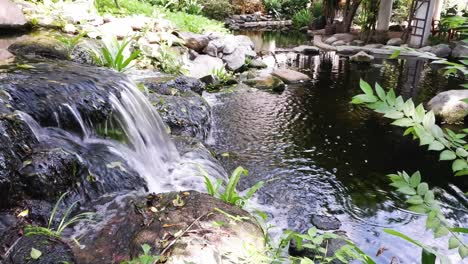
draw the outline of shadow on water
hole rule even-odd
[[[404,197],[393,190],[386,175],[401,170],[409,172],[420,170],[424,180],[436,189],[447,217],[455,224],[466,224],[468,220],[468,202],[462,192],[467,190],[467,180],[452,175],[449,163],[439,162],[436,153],[428,152],[409,137],[402,137],[403,129],[390,125],[389,121],[361,107],[350,105],[351,98],[360,92],[358,85],[360,77],[371,83],[378,82],[387,89],[392,88],[405,97],[425,104],[436,93],[456,85],[456,81],[448,80],[425,62],[413,60],[378,60],[371,66],[359,66],[332,53],[302,58],[291,55],[287,64],[300,67],[312,77],[313,81],[307,84],[291,85],[280,95],[252,89],[242,89],[232,93],[209,95],[213,105],[213,146],[218,153],[231,153],[223,162],[231,170],[240,164],[250,170],[250,176],[242,179],[241,186],[245,188],[260,180],[271,180],[260,192],[258,203],[269,206],[274,223],[281,227],[303,231],[311,226],[310,217],[317,214],[332,214],[338,216],[349,237],[373,256],[382,245],[390,250],[378,259],[378,263],[389,263],[394,255],[406,263],[419,260],[419,250],[382,232],[382,228],[392,228],[408,234],[423,241],[430,241],[433,234],[424,230],[424,217],[405,211]],[[439,247],[446,248],[446,240],[436,240]]]

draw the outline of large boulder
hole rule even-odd
[[[444,58],[449,57],[452,51],[452,50],[449,45],[445,44],[440,44],[433,46],[430,51],[430,52],[434,54],[438,57]]]
[[[467,58],[468,56],[468,47],[465,43],[461,42],[459,42],[452,51],[451,56],[454,58]]]
[[[24,27],[27,25],[27,21],[24,15],[19,7],[14,3],[9,0],[0,0],[0,30],[3,29],[15,29]]]
[[[68,59],[68,52],[65,46],[61,43],[55,39],[47,37],[31,37],[29,38],[21,39],[8,47],[9,51],[18,57],[32,58],[37,57],[56,59],[60,59],[64,60]]]
[[[336,33],[338,34],[334,34],[333,37],[337,39],[335,40],[340,40],[346,42],[344,43],[348,43],[354,40],[356,37],[355,35],[348,33]]]
[[[123,208],[114,211],[114,215],[108,216],[106,222],[101,225],[99,230],[90,232],[84,235],[80,242],[84,246],[83,250],[76,249],[75,254],[78,263],[117,263],[137,257],[142,254],[141,246],[147,243],[151,248],[151,255],[163,255],[169,264],[184,263],[205,263],[209,264],[222,263],[239,263],[245,261],[249,263],[256,263],[252,256],[261,256],[266,248],[262,230],[253,217],[243,210],[235,206],[230,205],[208,195],[192,191],[150,195],[144,198],[127,199]],[[233,221],[231,217],[235,217],[243,219],[242,221]]]
[[[464,118],[468,113],[468,104],[462,101],[463,100],[468,98],[468,90],[450,90],[438,94],[433,98],[429,101],[428,105],[429,109],[433,111],[436,115],[441,116],[446,123],[452,124],[456,123],[463,122]]]
[[[310,80],[310,77],[300,72],[288,69],[278,69],[274,71],[273,71],[272,75],[277,77],[283,81],[288,84],[301,82]]]
[[[186,48],[192,49],[198,52],[200,52],[204,50],[207,46],[209,42],[209,37],[204,35],[192,33],[190,32],[183,32],[178,34],[181,39],[184,40]]]
[[[132,34],[133,34],[133,29],[129,23],[125,20],[116,20],[111,22],[102,25],[97,28],[97,30],[101,35],[109,37],[110,36],[115,36],[115,37],[120,39],[128,36]]]
[[[207,55],[201,55],[197,57],[192,61],[189,64],[189,75],[196,78],[199,78],[212,74],[214,70],[218,70],[224,68],[224,64],[222,60],[218,58]]]
[[[246,56],[245,52],[241,49],[236,48],[231,54],[224,55],[223,57],[223,61],[225,64],[227,69],[231,71],[235,71],[239,69],[243,66],[244,66],[246,60]]]

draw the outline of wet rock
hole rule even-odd
[[[7,260],[6,263],[11,264],[25,264],[32,263],[39,264],[62,263],[76,263],[70,246],[56,238],[42,235],[34,235],[30,236],[23,236],[14,247]],[[41,252],[40,258],[35,259],[31,259],[31,252],[33,248]]]
[[[334,216],[318,215],[314,215],[311,219],[311,223],[316,227],[319,229],[324,230],[336,230],[340,228],[341,224],[339,220],[335,217]]]
[[[363,47],[365,48],[374,49],[378,49],[384,47],[384,45],[382,44],[368,44]]]
[[[301,46],[296,47],[292,50],[295,52],[300,53],[307,55],[318,55],[320,50],[320,49],[314,46],[301,45]]]
[[[274,71],[273,71],[272,75],[277,77],[287,84],[296,83],[303,81],[307,81],[310,80],[310,77],[300,72],[288,69],[278,69]]]
[[[454,58],[464,58],[468,57],[468,47],[465,43],[461,42],[459,42],[452,51],[451,56]]]
[[[210,40],[207,36],[199,34],[197,34],[189,32],[183,32],[178,34],[180,38],[184,40],[185,44],[184,45],[188,48],[196,51],[199,52],[203,51],[207,46]]]
[[[213,87],[220,85],[220,79],[215,75],[211,74],[206,76],[205,76],[201,78],[200,77],[200,81],[204,83],[205,85]]]
[[[400,46],[403,42],[401,38],[393,38],[387,41],[387,45],[392,46]]]
[[[468,113],[468,104],[461,100],[468,98],[468,90],[450,90],[438,94],[433,98],[429,101],[428,105],[429,109],[433,111],[436,115],[441,116],[446,123],[452,124],[456,123],[463,122],[464,118]]]
[[[327,38],[324,42],[326,44],[331,45],[335,42],[339,40],[337,38],[332,36],[332,37]]]
[[[23,39],[16,42],[9,46],[8,50],[12,53],[18,57],[33,58],[38,57],[56,59],[60,59],[64,60],[68,59],[68,54],[66,49],[64,45],[56,40],[51,38],[43,37],[30,37],[32,38]]]
[[[365,45],[364,41],[360,40],[354,40],[350,42],[350,45],[355,46],[363,46]]]
[[[208,132],[210,127],[210,107],[206,101],[201,97],[194,94],[191,96],[171,96],[154,94],[150,94],[149,99],[156,108],[164,122],[168,125],[173,135],[185,135],[204,139],[208,136]]]
[[[159,82],[154,82],[153,79],[148,79],[142,82],[150,91],[163,95],[182,95],[186,94],[191,91],[201,95],[205,88],[205,84],[203,82],[196,78],[185,76],[180,76],[172,80]]]
[[[285,85],[283,81],[281,79],[271,75],[266,75],[262,76],[259,76],[253,79],[248,80],[244,83],[255,88],[265,90],[270,90],[276,92],[281,92],[285,89]]]
[[[432,47],[430,52],[434,54],[438,57],[444,58],[449,57],[452,51],[448,44],[439,44]]]
[[[374,57],[368,54],[363,51],[361,51],[356,54],[352,56],[350,56],[350,61],[354,62],[363,63],[369,63],[373,61],[374,59]]]
[[[98,42],[92,39],[85,39],[81,41],[72,49],[70,56],[70,59],[75,62],[82,64],[95,65],[96,63],[95,57],[97,51],[98,53],[101,47],[98,43]]]
[[[20,8],[14,3],[9,0],[0,0],[0,30],[3,29],[14,29],[23,28],[27,25],[27,21]]]
[[[224,68],[224,64],[222,60],[208,55],[199,55],[195,60],[190,62],[189,67],[189,75],[193,77],[199,78],[212,74],[214,70],[218,70]]]
[[[249,262],[251,253],[245,245],[258,250],[261,255],[264,249],[263,233],[258,225],[248,213],[239,208],[225,203],[208,195],[192,191],[177,193],[166,193],[135,199],[126,203],[127,208],[118,210],[115,216],[111,217],[102,229],[92,234],[86,234],[80,242],[86,246],[86,250],[76,252],[77,263],[106,263],[119,262],[141,255],[141,245],[148,244],[151,248],[151,254],[158,255],[164,252],[164,256],[168,258],[166,263],[217,263],[222,259],[227,262],[238,263],[242,260]],[[221,211],[237,217],[246,217],[240,222],[233,222]],[[213,222],[223,223],[218,227],[214,226]],[[174,235],[178,233],[182,235],[175,240]],[[174,240],[173,246],[167,246]],[[109,245],[109,241],[113,241],[112,246]]]
[[[251,68],[261,69],[266,68],[268,67],[266,63],[261,60],[257,59],[253,59],[248,61],[248,67]]]

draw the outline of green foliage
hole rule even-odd
[[[184,12],[174,12],[162,11],[167,19],[177,26],[178,29],[182,31],[187,31],[196,33],[211,32],[219,32],[226,33],[229,31],[225,28],[223,23],[213,20],[207,18],[202,16],[188,14]]]
[[[69,206],[60,220],[59,224],[54,227],[54,220],[56,216],[59,207],[65,197],[69,193],[67,192],[62,194],[56,203],[49,217],[48,226],[46,227],[27,226],[25,229],[25,233],[27,236],[34,235],[45,235],[60,238],[63,230],[69,226],[81,221],[92,221],[92,217],[94,216],[94,213],[88,212],[81,213],[74,216],[70,217],[72,211],[78,203],[80,201],[76,201]]]
[[[466,245],[458,233],[465,233],[467,229],[465,228],[453,227],[446,219],[441,210],[439,203],[435,198],[434,191],[430,189],[426,182],[421,182],[421,176],[419,172],[416,172],[410,176],[405,172],[399,172],[395,174],[388,175],[392,182],[391,185],[396,188],[398,192],[408,196],[406,202],[409,206],[408,210],[427,215],[426,222],[426,229],[433,231],[435,239],[449,235],[448,250],[457,249],[462,259],[468,256],[465,252]],[[437,258],[443,263],[449,263],[448,258],[437,250],[396,231],[387,229],[385,232],[397,236],[418,246],[423,249],[422,259],[422,263],[434,263]]]
[[[312,21],[313,17],[311,11],[308,9],[303,9],[298,12],[294,14],[292,18],[293,26],[298,29],[304,27],[308,26],[311,21]]]
[[[287,18],[291,18],[296,14],[302,10],[307,8],[307,5],[311,2],[308,0],[264,0],[264,5],[268,13],[277,17]]]
[[[189,14],[193,14],[197,15],[201,13],[204,7],[196,0],[151,0],[150,3],[157,6],[160,6],[171,11],[180,11],[185,12]]]
[[[222,180],[218,179],[216,183],[212,182],[207,172],[200,166],[198,166],[201,174],[205,179],[205,184],[207,191],[210,195],[218,198],[227,203],[243,208],[247,202],[247,201],[266,183],[262,181],[258,182],[246,191],[244,196],[238,193],[236,189],[240,179],[242,175],[247,176],[249,171],[241,167],[237,167],[232,173],[223,192],[220,191]]]
[[[95,5],[98,11],[103,14],[108,13],[118,15],[145,14],[143,15],[152,16],[155,8],[151,3],[145,1],[127,0],[118,0],[120,8],[116,6],[114,0],[96,0]]]
[[[361,80],[360,85],[361,89],[364,93],[353,97],[352,104],[362,104],[378,113],[382,114],[386,117],[394,120],[392,124],[398,126],[407,128],[403,135],[413,135],[413,139],[419,139],[421,146],[428,146],[428,150],[440,152],[439,156],[441,160],[447,160],[452,161],[452,169],[456,176],[468,175],[468,144],[464,139],[468,133],[468,129],[461,130],[463,132],[456,133],[448,128],[444,130],[435,123],[435,117],[433,111],[427,112],[421,104],[416,107],[411,99],[404,101],[401,96],[396,97],[394,90],[386,92],[377,83],[375,86],[375,92],[369,84]]]
[[[163,72],[171,74],[184,74],[186,73],[186,69],[184,67],[184,63],[180,58],[180,57],[176,52],[172,50],[170,46],[166,44],[161,44],[159,50],[159,51],[156,55],[155,60],[156,58],[156,67],[157,67]]]
[[[68,57],[71,57],[71,55],[76,46],[80,41],[87,33],[88,32],[83,32],[78,35],[71,37],[66,36],[62,35],[61,34],[56,36],[56,39],[63,44],[67,52]]]
[[[223,21],[228,17],[234,14],[234,8],[230,1],[228,0],[199,0],[200,4],[204,6],[202,13],[206,16],[210,18],[218,20]]]
[[[136,59],[137,59],[141,52],[139,49],[131,52],[129,56],[124,55],[127,51],[127,46],[133,41],[129,38],[119,41],[114,37],[113,38],[104,40],[103,42],[104,46],[101,50],[101,53],[95,58],[97,59],[96,63],[113,69],[119,71],[117,72],[122,72],[130,68],[133,65],[129,65]]]
[[[141,247],[143,251],[143,254],[134,259],[129,261],[125,261],[120,264],[153,264],[160,260],[160,257],[158,256],[151,255],[151,247],[147,244],[142,244]]]
[[[212,69],[211,74],[217,77],[219,80],[221,84],[226,84],[228,81],[233,80],[234,77],[232,73],[227,71],[224,66],[217,69]]]

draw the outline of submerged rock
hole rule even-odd
[[[311,223],[316,227],[319,229],[324,230],[336,230],[340,228],[341,224],[339,220],[335,217],[334,216],[318,215],[314,215],[311,219]]]
[[[248,61],[248,66],[249,68],[253,68],[260,69],[266,68],[269,66],[266,63],[261,60],[257,59],[253,59]]]
[[[462,101],[463,100],[468,98],[468,90],[450,90],[438,94],[433,98],[429,101],[428,105],[429,109],[433,111],[436,115],[441,116],[446,123],[452,124],[462,122],[468,113],[468,104]]]
[[[274,71],[273,71],[272,75],[277,77],[279,78],[283,81],[288,84],[301,82],[302,81],[306,81],[310,80],[310,77],[300,72],[288,69],[278,69]]]
[[[244,83],[255,88],[265,90],[270,90],[276,92],[281,92],[285,89],[285,85],[283,81],[277,77],[270,75],[265,75],[263,76],[258,76],[252,79],[247,79]]]
[[[75,253],[78,263],[106,263],[119,262],[136,257],[142,253],[141,248],[142,244],[148,244],[151,248],[151,255],[164,255],[167,259],[167,263],[236,263],[243,261],[253,264],[252,249],[257,250],[261,256],[264,250],[263,232],[252,216],[238,207],[230,205],[208,195],[192,191],[178,193],[176,192],[151,195],[146,198],[138,198],[125,202],[125,208],[120,208],[99,230],[85,235],[80,242],[85,246],[84,250],[75,249]],[[235,222],[227,216],[242,217],[243,221]],[[109,241],[114,241],[110,245]]]

